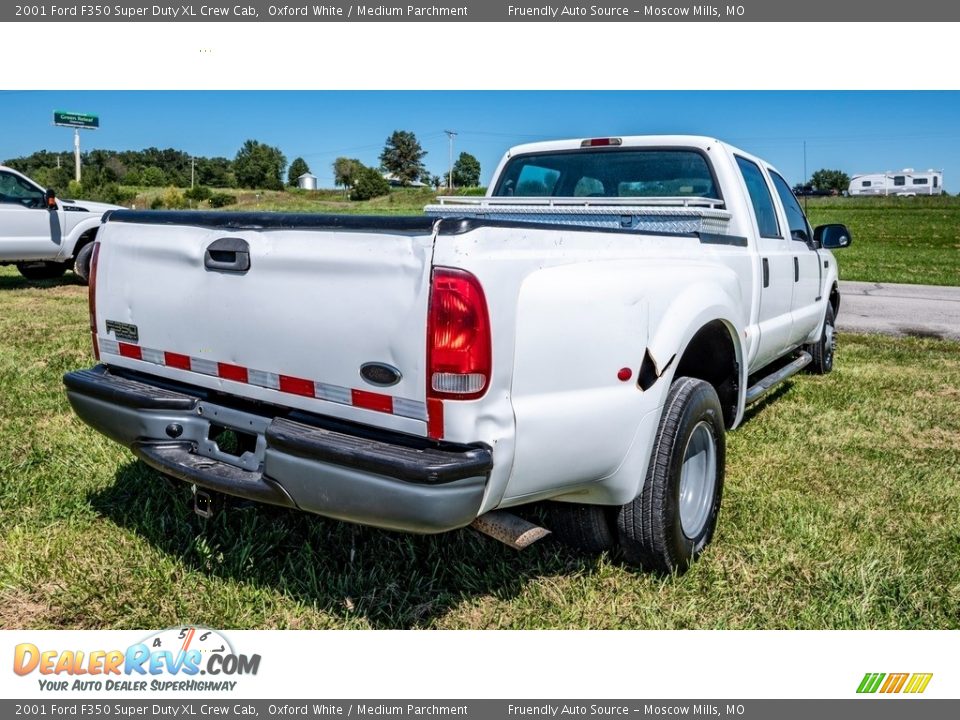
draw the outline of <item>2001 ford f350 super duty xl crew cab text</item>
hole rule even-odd
[[[832,369],[838,292],[836,263],[829,249],[849,245],[851,235],[841,224],[811,228],[785,180],[764,161],[714,139],[681,135],[557,141],[517,146],[504,155],[485,198],[443,199],[422,217],[357,217],[276,214],[116,211],[107,218],[95,248],[90,295],[91,334],[100,365],[64,376],[69,400],[80,417],[164,473],[209,490],[385,528],[432,534],[481,522],[505,508],[548,499],[547,524],[565,540],[588,550],[617,549],[627,561],[658,571],[684,570],[714,535],[724,479],[725,431],[738,426],[747,403],[804,367],[823,374]]]

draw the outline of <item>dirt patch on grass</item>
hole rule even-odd
[[[52,621],[58,616],[45,600],[54,594],[53,588],[42,588],[32,592],[21,588],[7,588],[0,591],[0,629],[17,629],[37,627],[52,627],[56,624]]]

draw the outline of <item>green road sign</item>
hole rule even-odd
[[[99,116],[91,114],[60,111],[54,111],[54,124],[60,126],[90,129],[95,129],[99,128]]]

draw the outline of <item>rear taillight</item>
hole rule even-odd
[[[88,292],[89,320],[94,357],[99,361],[100,355],[97,334],[96,301],[96,290],[98,259],[100,247],[100,242],[94,242],[91,255],[88,279]]]
[[[488,311],[483,291],[476,277],[465,271],[447,268],[436,268],[433,273],[428,324],[428,397],[465,400],[482,397],[487,388],[491,372],[491,332]]]

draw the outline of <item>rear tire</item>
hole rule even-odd
[[[814,374],[824,375],[831,372],[833,367],[836,343],[835,324],[835,318],[832,305],[828,301],[826,309],[823,328],[820,339],[815,343],[809,346],[808,350],[813,358],[809,366],[809,371]]]
[[[94,244],[90,242],[82,247],[77,253],[74,259],[74,264],[73,268],[75,275],[79,278],[83,285],[89,284],[90,264]]]
[[[635,500],[620,507],[616,524],[624,560],[645,569],[666,574],[685,571],[713,538],[721,502],[725,460],[725,433],[722,409],[715,389],[707,382],[695,378],[681,377],[670,388],[662,415],[643,488]]]
[[[616,545],[615,530],[608,513],[611,508],[604,506],[559,502],[549,502],[544,504],[545,520],[547,526],[552,532],[557,540],[571,548],[584,554],[595,555],[612,550]]]
[[[37,281],[55,279],[63,276],[67,268],[67,263],[51,262],[24,262],[15,264],[21,275],[28,280]]]

